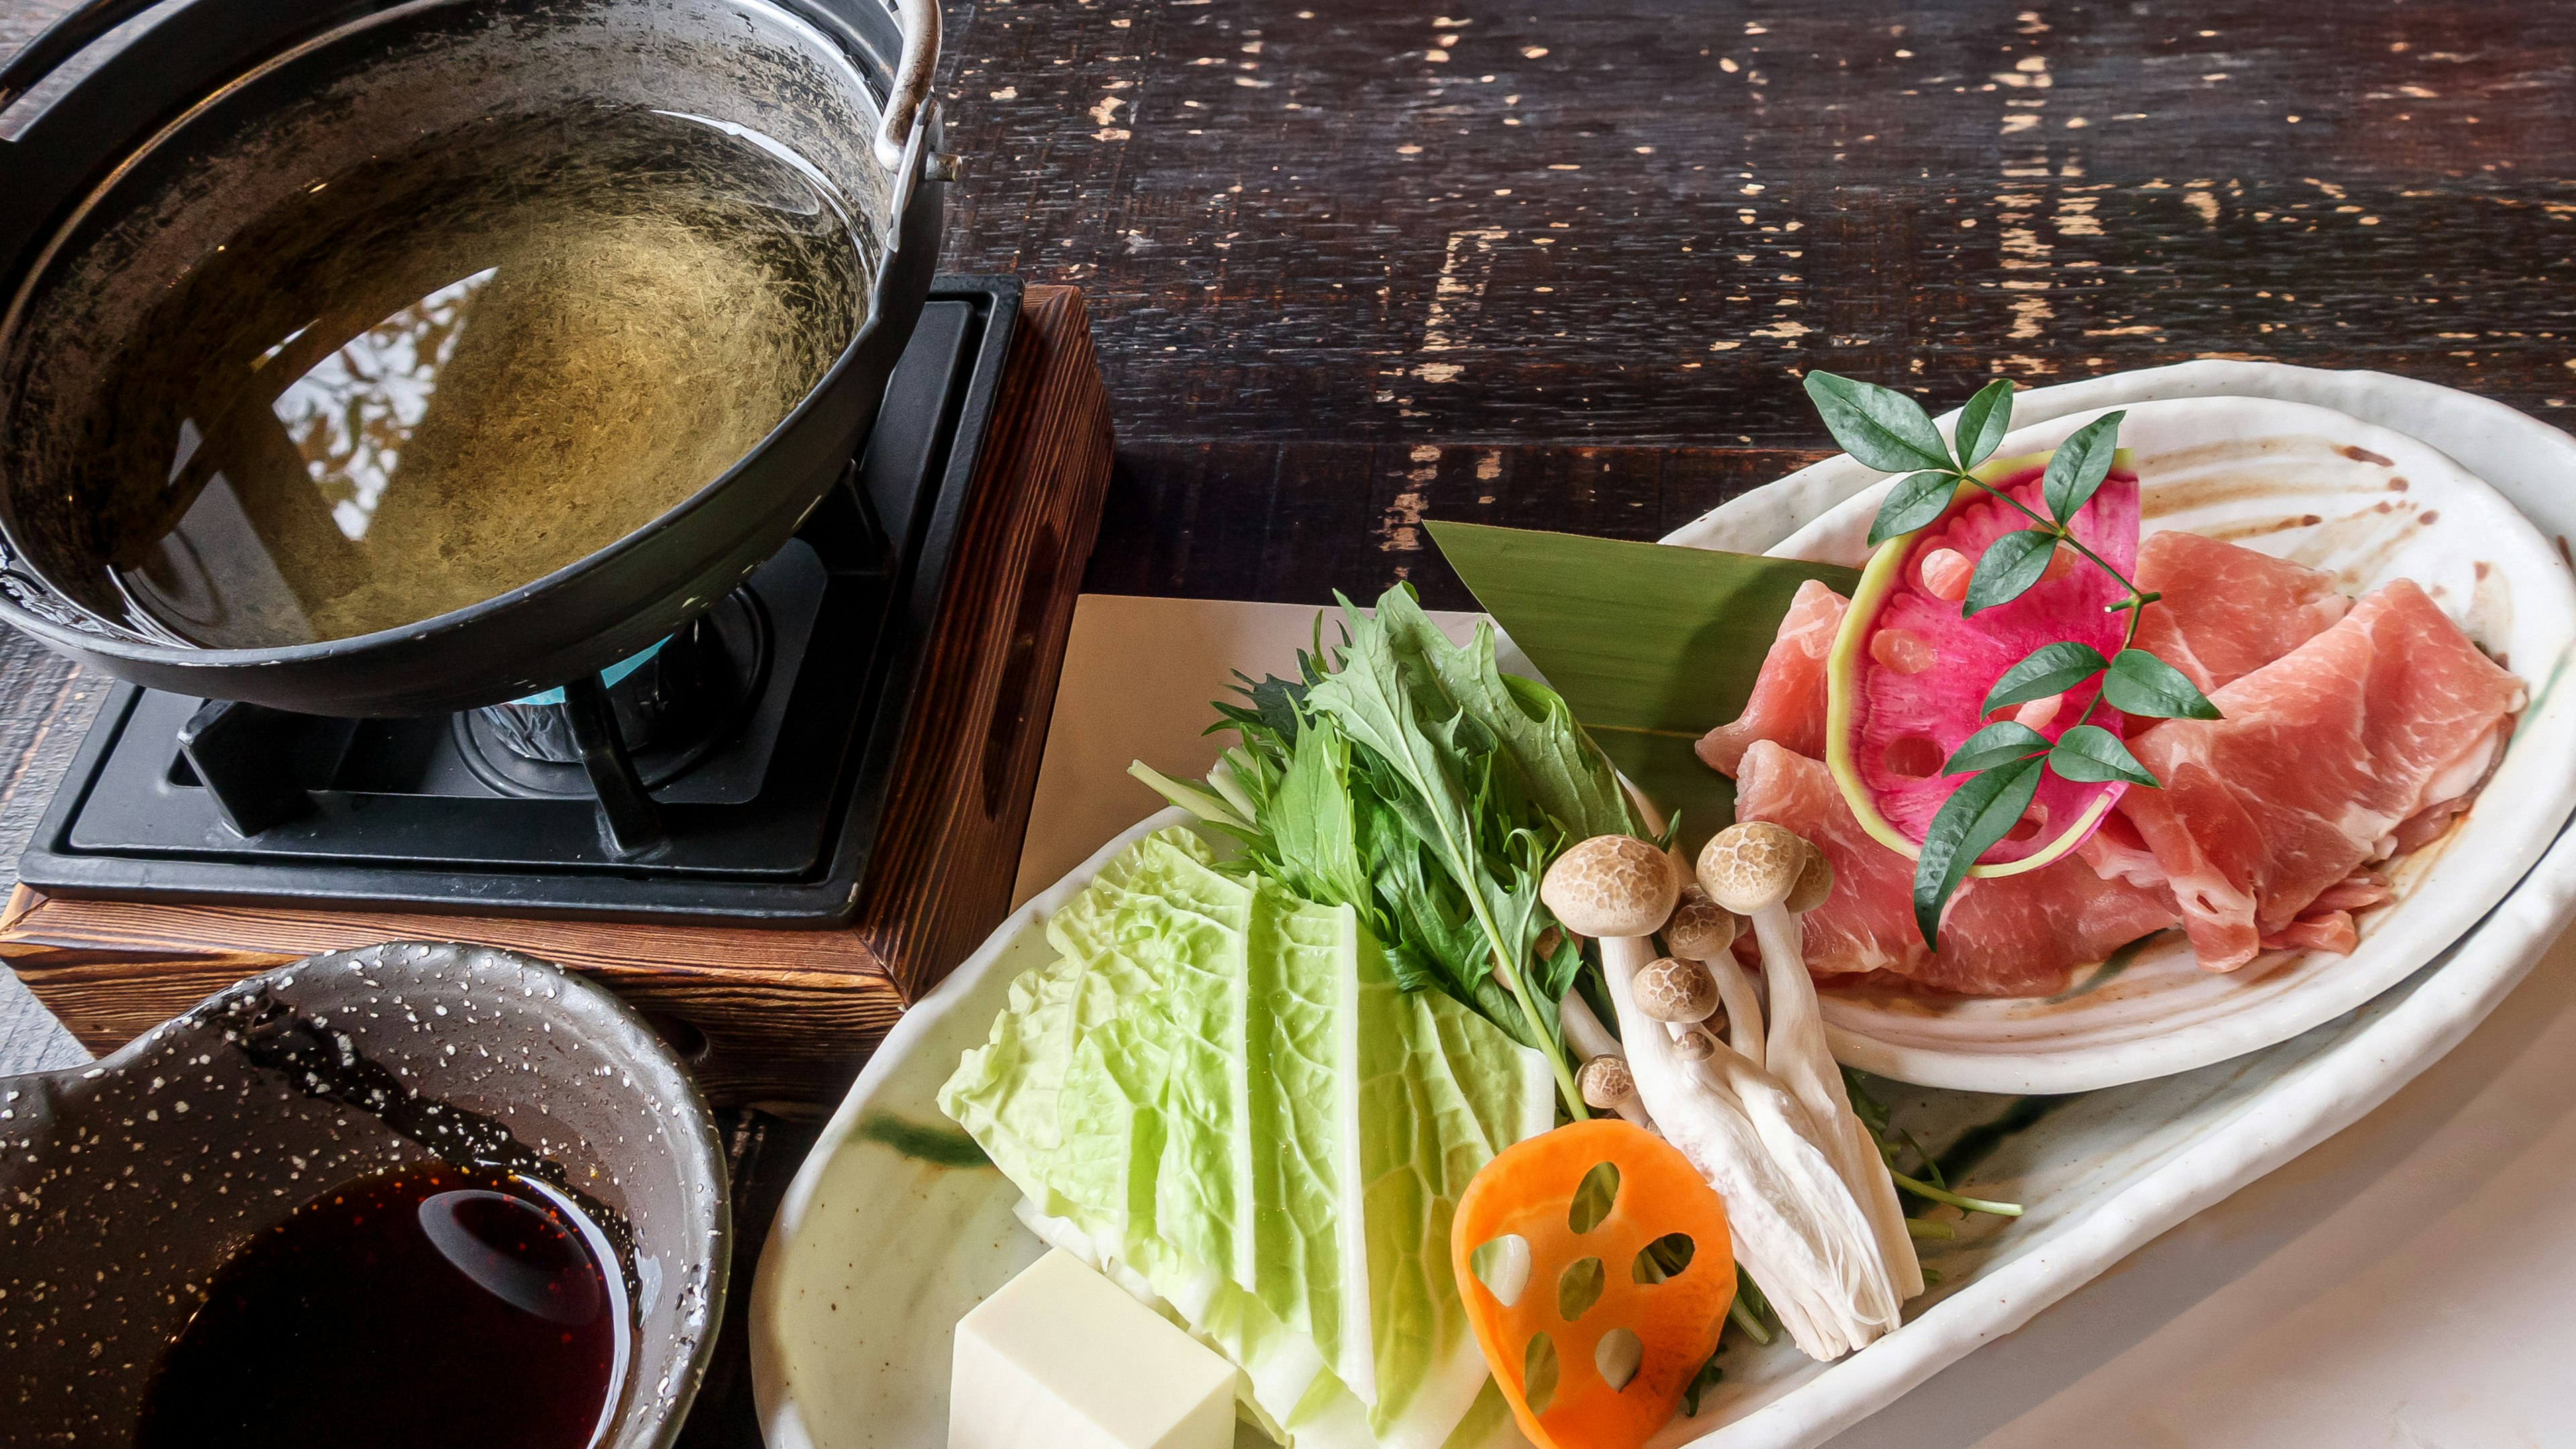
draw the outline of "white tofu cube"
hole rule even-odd
[[[1069,1253],[1053,1250],[964,1317],[955,1328],[948,1449],[1232,1449],[1237,1369]]]

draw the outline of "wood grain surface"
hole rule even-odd
[[[1823,366],[1952,400],[1995,373],[2040,383],[2215,354],[2399,371],[2471,390],[2560,422],[2576,387],[2576,7],[2482,0],[1817,6],[1547,0],[1506,10],[1197,0],[990,0],[949,7],[946,114],[971,176],[952,196],[944,266],[1084,287],[1121,447],[1086,588],[1310,603],[1411,577],[1436,605],[1468,602],[1419,527],[1440,516],[1648,538],[1816,455],[1824,440],[1797,391],[1804,369]],[[0,629],[0,884],[104,690]],[[0,1072],[58,1059],[65,1043],[0,974]],[[14,48],[71,0],[0,0],[0,53]],[[695,1416],[691,1444],[757,1445],[748,1411]]]
[[[937,630],[929,647],[853,930],[908,999],[917,999],[976,947],[1006,913],[1083,564],[1089,558],[1111,474],[1113,439],[1083,296],[1075,287],[1030,287],[944,590]]]
[[[1313,602],[1411,577],[1435,604],[1467,602],[1425,543],[1422,517],[1468,517],[1644,538],[1814,455],[1823,441],[1796,384],[1815,365],[1912,387],[1941,403],[1997,372],[2037,383],[2215,354],[2399,371],[2470,389],[2555,420],[2576,395],[2576,7],[2474,3],[1888,5],[1838,9],[1617,0],[1493,10],[1130,0],[950,6],[945,108],[971,177],[953,193],[944,265],[1085,288],[1122,448],[1088,588]],[[0,645],[0,833],[45,797],[94,695],[48,656]],[[0,48],[20,42],[68,0],[0,0]]]
[[[656,1023],[719,1105],[817,1101],[848,1080],[899,1015],[905,1002],[889,977],[849,934],[700,928],[620,928],[576,922],[52,900],[21,887],[0,917],[0,957],[80,1042],[101,1054],[241,978],[315,954],[394,940],[461,941],[522,951],[600,980]]]
[[[1995,373],[2037,384],[2215,354],[2399,371],[2483,393],[2552,419],[2576,397],[2575,8],[2489,4],[1716,6],[1673,0],[1492,9],[1212,4],[980,5],[965,30],[948,106],[977,178],[950,231],[956,264],[1081,280],[1099,317],[1123,454],[1093,588],[1302,601],[1411,576],[1435,604],[1469,602],[1422,544],[1420,517],[1479,517],[1644,537],[1799,462],[1824,441],[1796,385],[1818,365],[1953,401]]]
[[[0,624],[0,885],[15,882],[17,861],[107,691],[105,682],[48,653],[26,636]],[[12,973],[0,970],[0,1075],[72,1065],[87,1055],[76,1039],[36,1002]]]

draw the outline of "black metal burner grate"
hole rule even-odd
[[[59,896],[397,908],[823,927],[848,920],[871,853],[880,803],[1019,310],[1020,284],[1012,278],[941,278],[888,391],[867,452],[781,554],[634,677],[585,700],[577,688],[561,711],[487,710],[423,719],[344,721],[233,707],[118,685],[20,865],[26,883]],[[618,736],[650,805],[594,795],[599,751]],[[611,831],[602,818],[641,808]]]

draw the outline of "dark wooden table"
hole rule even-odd
[[[947,110],[972,176],[953,194],[944,265],[1080,284],[1088,295],[1121,440],[1119,469],[1087,586],[1094,591],[1312,602],[1410,577],[1435,605],[1469,603],[1418,525],[1437,516],[1650,538],[1815,456],[1823,439],[1797,384],[1816,365],[1912,388],[1943,406],[1998,373],[2036,384],[2214,354],[2398,371],[2479,392],[2554,421],[2576,394],[2576,6],[2351,1],[1746,7],[1682,0],[1480,7],[1250,4],[1232,0],[994,0],[950,7]],[[101,684],[0,629],[0,886],[104,690]],[[78,1054],[24,999],[0,993],[0,1073]],[[68,0],[0,0],[0,52],[15,48]]]
[[[1441,516],[1649,538],[1813,457],[1822,440],[1796,379],[1820,364],[1953,401],[1994,373],[2038,383],[2213,354],[2399,371],[2478,391],[2549,419],[2576,395],[2576,7],[2496,4],[2198,3],[1760,7],[1608,0],[1507,9],[1123,0],[1006,4],[951,6],[946,108],[973,175],[953,197],[945,265],[1086,288],[1121,437],[1120,467],[1087,586],[1096,591],[1312,602],[1410,577],[1435,605],[1469,603],[1418,525]],[[0,629],[0,886],[103,689]],[[62,1045],[0,997],[0,1066],[27,1064]],[[0,0],[0,50],[13,49],[69,0]]]

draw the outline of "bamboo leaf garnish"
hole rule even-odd
[[[1936,813],[1918,853],[1913,905],[1924,940],[1937,951],[1940,914],[1971,866],[2018,823],[2046,773],[2081,783],[2126,782],[2154,789],[2159,784],[2114,731],[2090,722],[2103,705],[2142,718],[2217,719],[2220,711],[2180,671],[2135,645],[2143,609],[2157,600],[2074,535],[2074,523],[2110,475],[2124,411],[2108,412],[2072,432],[2052,453],[2040,485],[2047,516],[1974,475],[2011,429],[2013,386],[2003,379],[1986,385],[1962,407],[1949,446],[1922,407],[1901,393],[1833,374],[1813,371],[1804,383],[1830,433],[1855,459],[1882,472],[1905,473],[1877,509],[1868,537],[1873,547],[1937,524],[1966,487],[1979,490],[2024,516],[2029,526],[1996,537],[1977,559],[1962,604],[1963,618],[2016,600],[2041,580],[2061,547],[2116,581],[2125,594],[2110,610],[2127,614],[2122,648],[2107,662],[2096,648],[2071,640],[2043,646],[2008,668],[1990,686],[1983,713],[2065,693],[2099,676],[2102,683],[2076,720],[2054,740],[2015,720],[1989,723],[1960,745],[1943,774],[1968,776]]]

